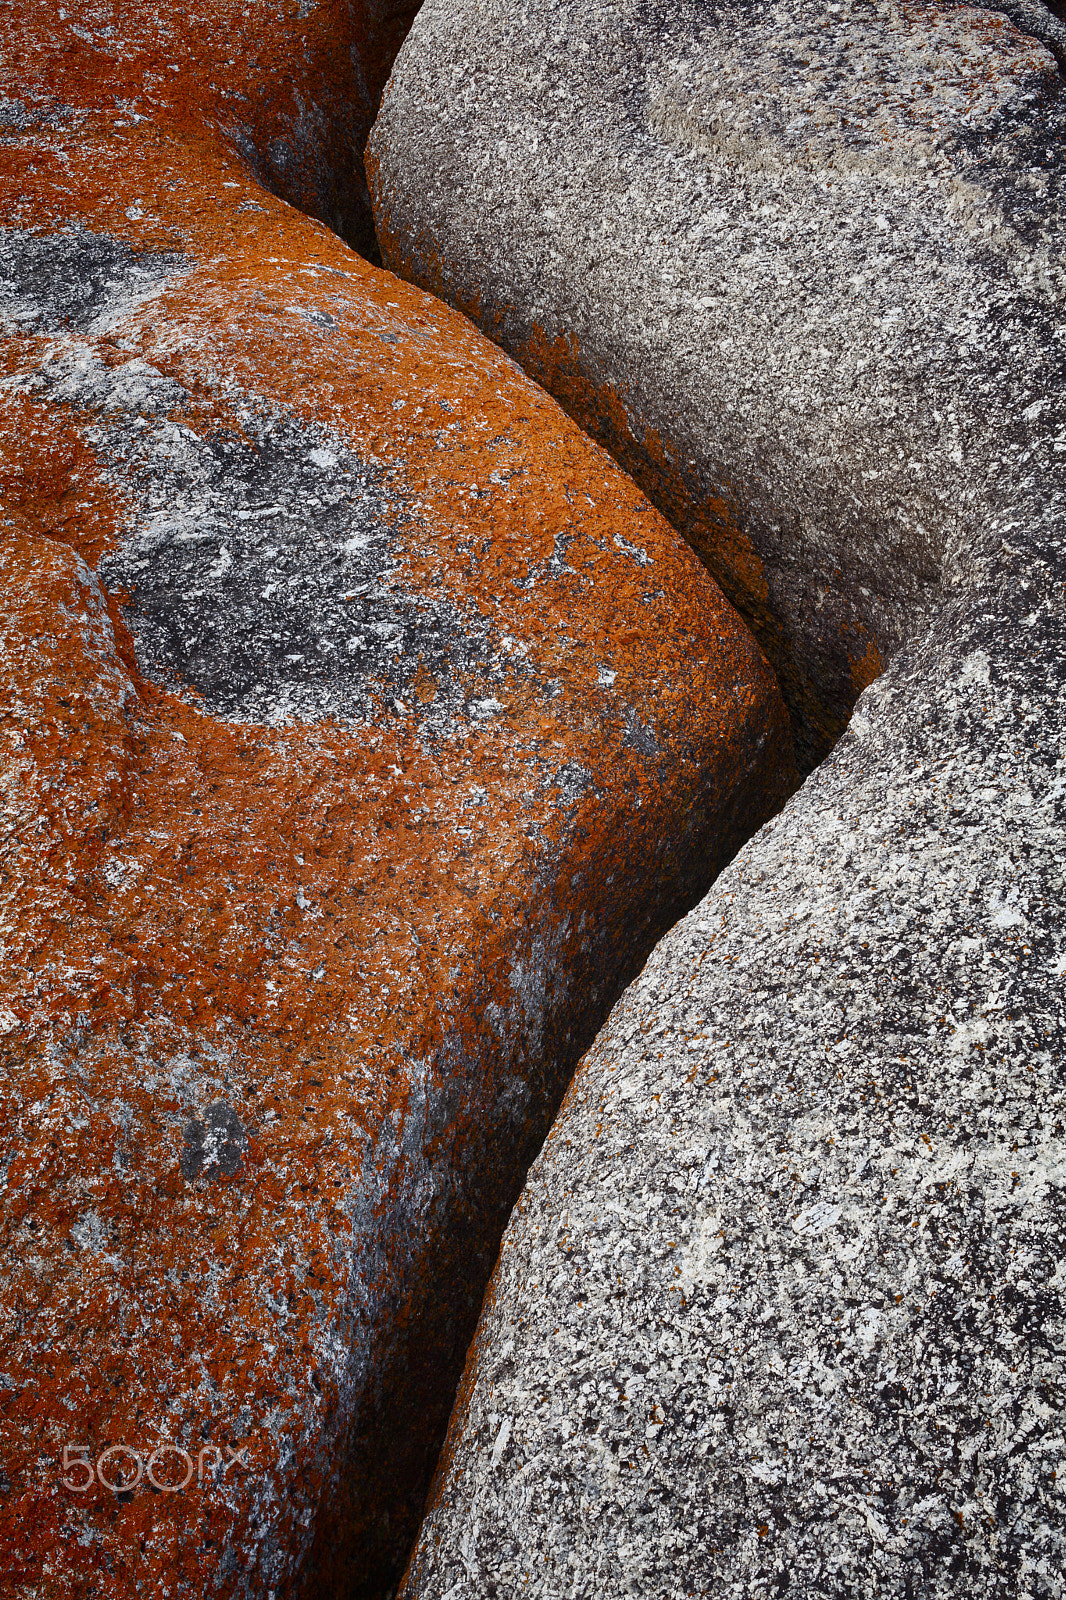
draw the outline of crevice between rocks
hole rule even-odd
[[[271,194],[323,224],[372,266],[382,266],[364,167],[364,151],[396,57],[420,9],[421,0],[390,5],[371,0],[359,6],[353,0],[343,0],[339,8],[339,43],[307,64],[303,77],[320,92],[310,105],[299,104],[300,116],[280,115],[264,91],[264,104],[247,116],[222,125],[222,130],[258,183]]]
[[[396,1428],[375,1460],[365,1458],[363,1468],[411,1485],[408,1494],[397,1493],[394,1515],[384,1520],[376,1550],[367,1552],[358,1576],[342,1560],[328,1575],[313,1560],[302,1591],[312,1600],[393,1600],[418,1530],[422,1505],[441,1449],[465,1357],[507,1220],[576,1068],[626,987],[637,976],[660,938],[706,894],[726,859],[701,876],[689,899],[650,931],[634,959],[615,975],[599,1006],[554,1064],[553,1088],[542,1126],[526,1148],[512,1152],[512,1181],[485,1240],[458,1241],[457,1254],[477,1263],[475,1279],[468,1284],[466,1316],[453,1319],[450,1333],[452,1348],[446,1380],[436,1384],[433,1373],[413,1378],[421,1363],[417,1314],[397,1337],[407,1348],[397,1367],[405,1373],[404,1392],[382,1398],[382,1410],[412,1423],[411,1393],[417,1391],[420,1429]],[[244,129],[229,132],[242,157],[266,190],[329,227],[343,242],[375,267],[382,264],[362,163],[365,138],[354,138],[343,107],[327,107],[318,124],[319,137],[298,150],[277,142],[260,144]],[[801,779],[822,762],[845,729],[857,697],[887,664],[878,651],[869,676],[828,711],[815,711],[785,629],[753,595],[741,563],[731,565],[702,545],[665,492],[658,492],[654,475],[593,431],[583,430],[607,448],[698,554],[760,644],[774,671],[806,754],[801,766]],[[384,20],[393,28],[389,68],[419,9],[418,5],[393,9]],[[1004,0],[996,9],[1031,12],[1038,0]],[[760,814],[744,831],[738,850],[766,819]],[[384,71],[374,98],[374,114],[388,78]],[[570,413],[580,427],[583,420],[575,407]],[[1066,29],[1056,25],[1066,49]]]
[[[741,563],[730,564],[697,537],[666,491],[657,486],[655,473],[590,429],[589,436],[608,449],[697,553],[761,645],[775,673],[806,754],[800,777],[805,777],[825,760],[846,728],[858,696],[885,670],[891,655],[873,643],[868,672],[853,684],[853,694],[841,693],[829,710],[813,711],[801,668],[788,638],[787,628],[757,599]],[[976,0],[1006,15],[1020,30],[1040,40],[1053,53],[1062,74],[1066,77],[1066,0]],[[418,1444],[424,1455],[423,1474],[427,1485],[438,1455],[461,1370],[461,1356],[472,1337],[485,1284],[495,1255],[495,1249],[482,1259],[483,1282],[471,1285],[469,1317],[455,1339],[460,1358],[446,1393],[442,1387],[435,1413]],[[618,977],[603,1005],[559,1067],[556,1108],[580,1060],[626,986],[636,976],[667,925],[657,930],[638,960]],[[375,266],[382,262],[372,220],[357,227],[335,225],[332,215],[304,206]],[[347,1592],[350,1600],[392,1600],[407,1556],[388,1559],[369,1584]],[[551,1124],[549,1117],[540,1140],[520,1157],[513,1189],[515,1199],[520,1192],[526,1172]],[[263,178],[269,188],[294,205],[300,202],[286,189],[284,172],[280,169]],[[579,408],[570,408],[557,391],[555,397],[581,427],[585,421]],[[497,1250],[510,1207],[506,1207],[494,1237]],[[697,904],[714,880],[711,875],[690,903]],[[418,7],[406,14],[409,28]]]

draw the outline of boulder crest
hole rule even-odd
[[[624,12],[542,3],[520,13],[494,0],[473,12],[451,0],[428,0],[399,59],[368,147],[368,167],[385,263],[465,310],[612,452],[689,541],[759,637],[792,713],[801,765],[810,770],[842,732],[858,695],[944,601],[974,524],[1004,506],[1047,431],[1028,409],[1053,384],[1058,357],[1047,319],[1064,286],[1055,233],[1063,80],[1049,47],[1065,32],[1041,5],[1013,7],[1026,32],[997,10],[957,5],[857,4],[625,6]]]

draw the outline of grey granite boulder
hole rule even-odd
[[[755,630],[786,691],[808,767],[826,754],[859,694],[935,605],[951,575],[950,557],[994,506],[1010,503],[1020,458],[1047,430],[1027,409],[1049,391],[1058,356],[1050,337],[1062,288],[1054,231],[1062,93],[1055,57],[1066,31],[1037,1],[1010,5],[1023,29],[998,11],[950,5],[844,4],[579,4],[572,0],[427,0],[399,57],[367,150],[371,192],[385,265],[466,310],[614,454],[687,537]]]
[[[657,432],[691,506],[721,517],[723,560],[754,549],[765,589],[765,630],[814,759],[851,703],[842,640],[863,638],[888,661],[829,757],[658,948],[584,1061],[509,1224],[404,1592],[407,1598],[647,1596],[1053,1599],[1066,1595],[1066,1039],[1064,891],[1066,800],[1066,407],[1063,402],[1063,89],[1053,53],[1000,14],[961,7],[625,7],[479,4],[476,34],[462,6],[429,0],[402,58],[373,142],[378,204],[393,262],[436,261],[439,281],[517,351],[537,327],[572,350],[572,409],[595,388],[637,454]],[[441,107],[435,148],[419,147],[420,118],[433,95]],[[1027,14],[1056,47],[1054,18]]]

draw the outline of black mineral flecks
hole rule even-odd
[[[223,1100],[209,1105],[202,1120],[194,1119],[183,1129],[186,1148],[180,1157],[180,1171],[188,1181],[198,1177],[213,1179],[220,1175],[233,1176],[238,1172],[247,1143],[247,1133],[237,1112]]]

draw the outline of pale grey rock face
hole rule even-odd
[[[697,549],[754,628],[784,686],[808,766],[824,755],[845,724],[858,692],[942,600],[978,525],[1013,502],[1050,434],[1042,404],[1059,371],[1062,82],[1051,49],[997,11],[950,5],[625,4],[427,0],[399,58],[369,147],[368,169],[385,264],[462,306],[614,452]],[[1036,3],[1010,9],[1057,48],[1064,29]]]
[[[617,1595],[933,1599],[1066,1596],[1066,1038],[1064,892],[1066,801],[1066,586],[1063,369],[1062,89],[1050,54],[998,15],[960,7],[624,8],[479,4],[476,32],[464,7],[428,1],[400,65],[376,138],[378,198],[410,264],[435,252],[449,293],[474,296],[517,350],[533,325],[575,339],[586,369],[623,396],[634,432],[667,423],[692,493],[727,495],[764,565],[769,599],[816,694],[792,704],[848,706],[833,632],[857,620],[890,661],[830,756],[658,948],[586,1058],[510,1222],[404,1593],[410,1600]],[[435,96],[435,148],[419,148],[421,103]]]

